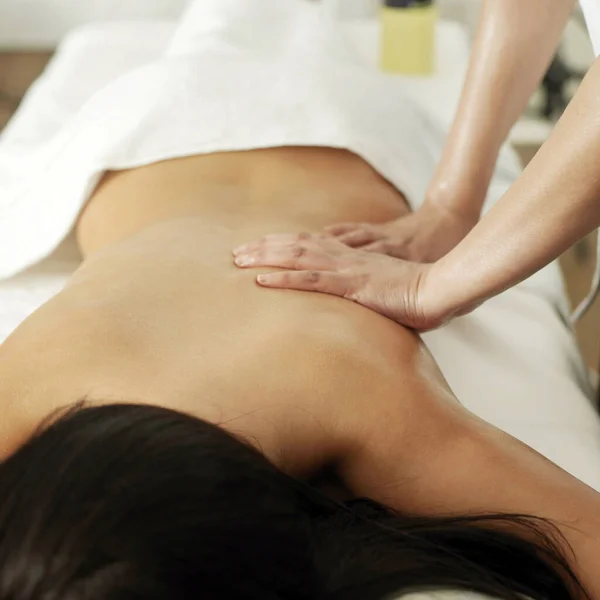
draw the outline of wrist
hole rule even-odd
[[[483,169],[467,172],[463,169],[455,168],[453,172],[449,173],[444,169],[434,177],[427,191],[424,205],[442,209],[460,216],[476,220],[479,218],[487,193],[492,174]]]
[[[422,331],[426,331],[444,326],[448,322],[453,318],[455,307],[444,298],[443,289],[443,285],[435,268],[436,263],[421,264],[423,270],[420,276],[418,287],[418,304],[423,322],[427,324],[424,328],[417,328]]]
[[[424,311],[442,325],[456,317],[469,313],[484,302],[480,300],[469,297],[466,282],[452,276],[454,270],[449,260],[445,257],[429,265],[422,279],[420,289],[420,301]]]

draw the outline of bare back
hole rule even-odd
[[[223,425],[257,442],[265,453],[290,472],[309,475],[336,454],[342,444],[334,432],[351,430],[362,417],[360,408],[400,397],[402,374],[424,368],[433,380],[440,376],[415,335],[374,313],[347,301],[321,295],[261,289],[253,283],[256,273],[234,269],[231,257],[232,247],[266,233],[320,229],[340,220],[386,221],[407,211],[402,196],[357,156],[335,149],[283,148],[269,150],[211,155],[174,160],[139,169],[107,175],[81,216],[77,234],[86,259],[65,290],[32,316],[1,346],[6,393],[11,399],[10,430],[25,435],[55,409],[85,398],[91,402],[143,402],[179,409]]]

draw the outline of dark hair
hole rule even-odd
[[[276,469],[261,453],[220,428],[183,414],[151,406],[114,405],[71,410],[34,436],[0,466],[0,600],[378,600],[399,592],[444,588],[476,591],[511,600],[524,595],[536,600],[573,598],[578,585],[550,530],[540,521],[526,517],[494,516],[454,518],[417,518],[399,515],[367,499],[341,504]],[[508,522],[528,535],[521,537],[496,525]]]

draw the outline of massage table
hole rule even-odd
[[[486,303],[471,315],[457,319],[444,329],[424,335],[424,339],[460,400],[475,413],[522,440],[594,488],[600,491],[600,421],[593,402],[594,393],[567,318],[569,309],[559,267],[552,264],[521,285]],[[10,168],[11,160],[56,131],[68,116],[83,104],[91,94],[119,75],[159,56],[174,30],[173,21],[149,21],[101,23],[80,28],[66,37],[45,72],[31,88],[14,118],[0,138],[0,168]],[[13,278],[0,282],[0,343],[29,314],[60,290],[81,260],[72,234],[49,258]],[[467,64],[469,48],[466,33],[456,23],[442,22],[438,29],[437,74],[427,78],[398,78],[398,84],[447,128],[454,114]],[[377,68],[377,24],[363,21],[345,23],[344,28],[362,61]],[[489,193],[489,199],[499,198],[519,174],[520,167],[514,151],[504,147]],[[420,594],[414,598],[470,597],[463,593],[456,595]]]

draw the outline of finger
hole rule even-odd
[[[234,261],[237,266],[242,268],[267,267],[273,267],[298,270],[331,270],[335,268],[334,261],[332,257],[321,252],[316,249],[308,247],[304,244],[299,243],[285,246],[275,245],[264,245],[257,248],[251,252],[238,255],[235,257]]]
[[[334,272],[326,272],[315,270],[307,271],[296,271],[264,274],[257,277],[257,283],[263,287],[318,292],[344,297],[348,294],[350,281],[350,277]]]
[[[377,238],[376,234],[372,231],[367,231],[364,230],[360,231],[355,231],[338,237],[339,241],[350,247],[360,247],[370,243],[374,242]]]
[[[342,223],[326,227],[324,230],[327,234],[335,236],[339,236],[348,233],[357,229],[361,225],[358,223]]]
[[[298,233],[270,234],[263,236],[262,241],[270,242],[289,243],[295,243],[299,241],[304,241],[312,239],[322,237],[318,234],[316,234],[305,232]]]
[[[302,233],[288,234],[269,234],[264,236],[259,240],[242,245],[234,249],[233,252],[234,256],[255,251],[259,248],[266,245],[274,243],[280,245],[293,245],[299,242],[306,241],[312,239],[320,239],[322,236],[318,234]]]

